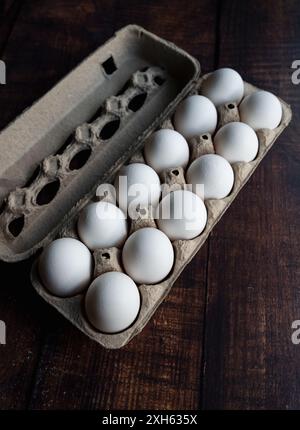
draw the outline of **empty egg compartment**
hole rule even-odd
[[[0,161],[0,201],[1,205],[0,256],[4,261],[16,261],[26,258],[51,241],[71,218],[75,217],[79,209],[84,206],[95,193],[97,183],[108,182],[118,168],[141,146],[143,141],[174,108],[176,102],[180,101],[191,89],[200,72],[199,63],[183,50],[135,25],[130,25],[121,30],[83,62],[49,92],[0,133],[0,143],[3,156]]]

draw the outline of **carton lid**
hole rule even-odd
[[[26,258],[55,238],[66,224],[74,221],[79,210],[94,196],[96,188],[100,183],[112,180],[117,170],[142,146],[143,142],[174,110],[177,104],[191,91],[200,75],[200,66],[197,60],[181,49],[136,25],[129,25],[118,32],[107,42],[86,59],[51,90],[0,133],[0,204],[2,201],[0,220],[0,259],[13,262]]]

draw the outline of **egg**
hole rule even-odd
[[[88,289],[85,299],[85,308],[87,317],[90,323],[99,331],[107,333],[116,333],[124,330],[130,326],[135,320],[139,312],[140,306],[140,295],[137,287],[133,280],[125,274],[120,272],[106,272],[95,279]]]
[[[116,179],[115,182],[116,193],[119,205],[124,212],[126,212],[128,207],[130,213],[130,209],[134,210],[138,206],[146,206],[151,205],[155,207],[159,201],[161,190],[161,186],[159,177],[155,171],[148,165],[141,163],[133,163],[121,168],[119,174]]]
[[[206,97],[199,95],[193,95],[188,97],[179,104],[174,116],[174,121],[175,129],[187,139],[191,138],[191,137],[205,133],[213,134],[217,125],[217,112],[213,103]]]
[[[233,186],[234,180],[234,173],[232,167],[226,159],[216,154],[206,154],[193,161],[187,172],[187,183],[192,185],[193,191],[205,199],[221,199],[226,197],[230,192]]]
[[[174,251],[171,243],[168,237],[161,231],[155,228],[147,227],[138,230],[131,234],[125,243],[122,254],[122,259],[125,271],[134,281],[140,284],[154,284],[160,282],[168,275],[172,268],[174,260]]]
[[[281,104],[279,100],[276,96],[269,92],[265,91],[257,91],[249,95],[244,98],[239,107],[241,121],[251,126],[254,130],[265,129],[274,129],[280,124],[282,117],[282,108]]]
[[[38,271],[43,284],[47,290],[55,296],[64,297],[74,296],[84,291],[91,281],[93,268],[93,258],[88,248],[83,243],[76,239],[70,238],[60,238],[50,243],[43,251],[38,261]]]
[[[111,203],[103,201],[96,203],[92,203],[86,206],[80,213],[77,225],[78,233],[82,241],[87,245],[89,249],[94,250],[98,248],[119,247],[123,244],[127,236],[127,223],[125,215],[118,207]]]
[[[240,75],[234,70],[230,68],[221,68],[209,74],[208,76],[203,82],[200,89],[200,93],[208,98],[218,107],[225,104],[234,102],[238,104],[243,97],[244,93],[244,83]]]
[[[153,133],[147,140],[145,144],[144,151],[146,161],[159,175],[165,170],[170,170],[177,167],[186,167],[189,160],[189,147],[187,141],[181,134],[174,130],[168,129],[162,129]]]
[[[207,220],[207,213],[206,208],[202,200],[195,194],[187,190],[176,190],[166,195],[160,203],[159,208],[158,220],[157,221],[159,229],[163,231],[168,236],[170,240],[187,239],[193,239],[201,233],[205,227]]]
[[[225,125],[219,129],[214,138],[214,146],[217,154],[219,154],[231,163],[240,162],[250,162],[256,157],[258,150],[259,144],[257,136],[254,130],[246,124],[241,122],[232,122]]]

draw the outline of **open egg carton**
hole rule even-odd
[[[0,257],[6,261],[16,261],[26,258],[58,237],[78,237],[76,226],[79,212],[91,201],[96,201],[96,190],[100,184],[113,182],[121,166],[133,162],[145,163],[142,147],[147,137],[160,128],[173,128],[172,116],[179,103],[189,94],[197,94],[205,77],[200,78],[200,65],[194,58],[174,45],[132,24],[121,30],[110,40],[89,57],[41,99],[0,134],[0,143],[3,155],[0,161],[0,198],[3,202],[0,218]],[[291,108],[280,99],[283,114],[280,125],[274,130],[262,129],[257,131],[259,148],[256,158],[248,163],[236,163],[232,165],[235,177],[233,189],[226,198],[205,200],[208,218],[205,230],[197,237],[190,240],[177,240],[173,242],[175,257],[173,268],[165,280],[155,285],[139,285],[141,307],[137,318],[133,324],[123,332],[112,334],[100,333],[89,323],[84,310],[84,293],[68,298],[62,298],[51,295],[43,285],[38,274],[37,261],[33,265],[31,275],[33,286],[42,297],[88,336],[107,348],[121,348],[141,331],[169,292],[176,279],[203,244],[211,231],[291,119]],[[109,271],[123,271],[120,248],[94,250],[94,277]],[[206,133],[189,139],[190,163],[201,155],[214,152],[213,137]],[[230,103],[218,108],[218,128],[229,122],[239,121],[239,108],[235,103]],[[185,188],[185,170],[179,167],[164,173],[164,180],[172,189]],[[157,227],[154,219],[145,212],[130,223],[130,233],[142,227]],[[245,96],[258,89],[245,82]]]

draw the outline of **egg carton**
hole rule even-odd
[[[173,128],[172,116],[179,102],[188,94],[197,94],[205,76],[200,79],[200,67],[198,62],[184,51],[137,26],[128,26],[86,60],[56,87],[0,135],[0,146],[8,141],[3,138],[21,137],[29,140],[31,158],[20,151],[26,177],[1,174],[0,195],[6,195],[4,207],[1,217],[0,256],[10,262],[25,258],[57,237],[71,237],[78,238],[76,224],[79,212],[88,203],[95,200],[96,190],[100,184],[112,182],[121,166],[127,162],[144,162],[142,147],[145,140],[152,132],[160,128]],[[141,296],[141,309],[135,322],[123,332],[114,334],[100,333],[89,324],[84,308],[84,293],[68,298],[53,297],[43,286],[38,275],[37,261],[33,264],[31,275],[32,284],[39,294],[84,333],[105,347],[113,349],[122,347],[142,330],[169,292],[176,279],[204,243],[213,227],[217,223],[291,119],[291,108],[281,100],[283,114],[281,124],[274,130],[258,130],[259,152],[251,163],[234,163],[235,182],[230,195],[220,200],[205,200],[208,215],[207,224],[201,235],[191,240],[177,240],[173,242],[175,261],[172,270],[165,280],[155,285],[138,285]],[[94,250],[94,278],[108,271],[123,271],[120,248]],[[188,140],[191,156],[190,163],[201,155],[214,152],[213,137],[206,133]],[[163,173],[163,181],[173,189],[183,188],[185,184],[185,171],[179,167]],[[218,109],[218,128],[231,121],[239,121],[239,110],[236,104],[230,103]],[[150,211],[140,211],[138,218],[131,221],[130,233],[142,227],[157,227]],[[44,187],[59,180],[60,186],[53,200],[43,205],[37,204],[38,195]],[[72,169],[72,160],[83,151],[88,151],[89,157],[85,165],[79,170]],[[119,119],[118,127],[107,140],[100,138],[104,125]],[[23,216],[25,220],[19,233],[15,238],[9,228],[9,223]],[[81,123],[75,134],[59,152],[55,154],[68,135]],[[128,106],[134,97],[139,97],[136,112]],[[43,160],[39,172],[29,179],[36,167],[34,162]],[[15,170],[20,166],[20,159],[14,154],[12,166]],[[245,82],[245,95],[258,90]],[[36,136],[44,131],[44,145],[42,149]],[[98,106],[103,106],[100,114],[92,121],[86,121],[97,112]],[[42,119],[42,114],[46,114],[47,122],[33,120]],[[18,137],[17,121],[21,127],[22,134]],[[68,92],[75,89],[75,97]],[[111,200],[108,193],[103,199]],[[31,183],[24,188],[26,181]],[[35,127],[38,122],[38,134]],[[98,74],[101,66],[102,74]],[[143,102],[141,94],[145,94]],[[10,168],[8,163],[6,173]]]

